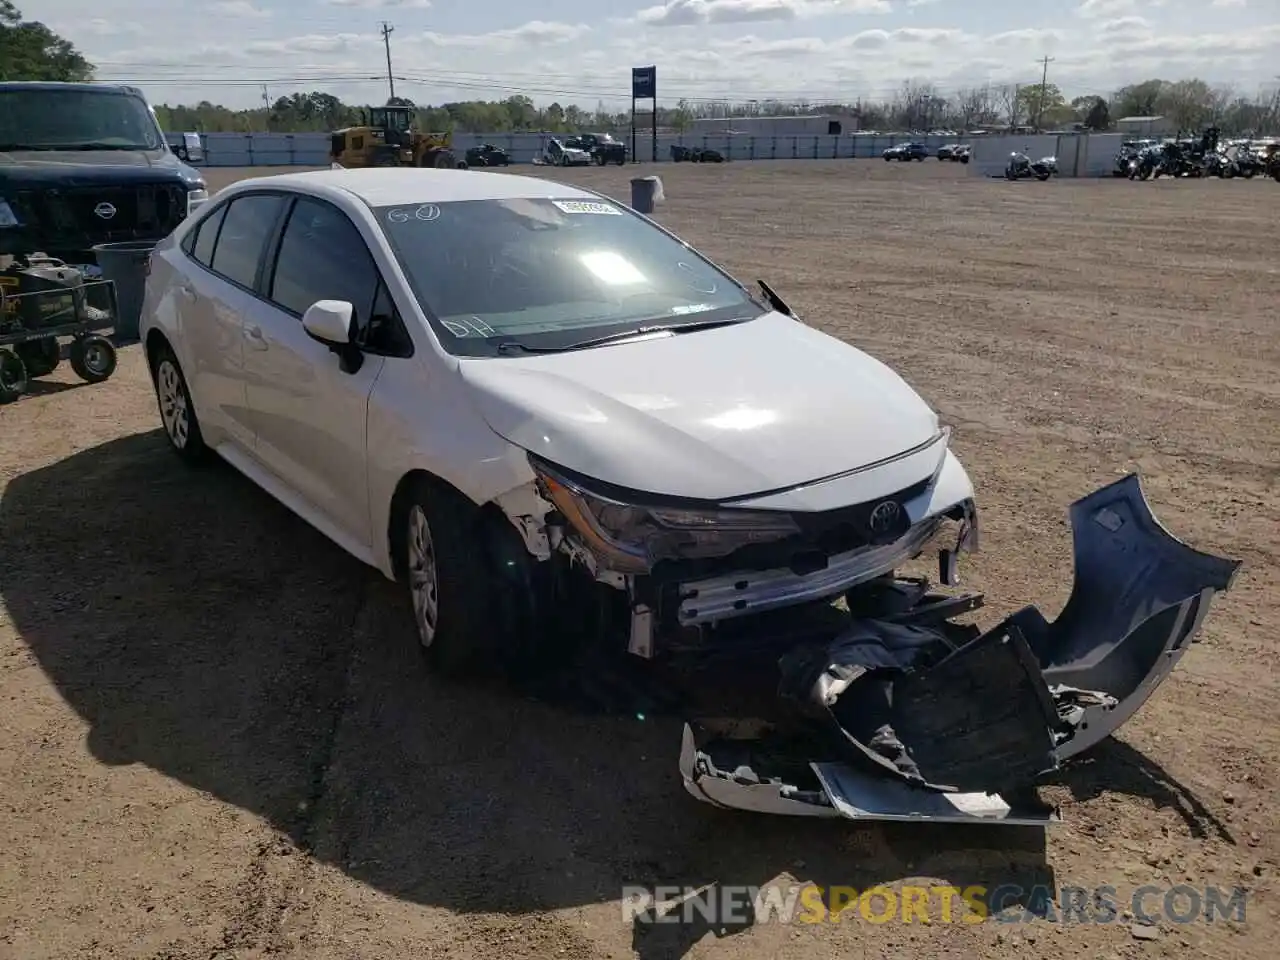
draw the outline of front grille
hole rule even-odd
[[[43,249],[86,249],[95,244],[136,240],[158,240],[164,238],[186,217],[187,192],[183,184],[159,183],[17,191],[15,198],[18,218],[30,237]],[[101,216],[98,211],[105,211],[107,205],[115,209],[111,217]]]

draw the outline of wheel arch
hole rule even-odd
[[[413,492],[421,485],[435,488],[456,498],[474,512],[477,519],[487,531],[509,527],[513,532],[517,532],[501,508],[493,500],[483,504],[478,503],[455,485],[436,474],[423,468],[414,468],[407,471],[398,481],[392,495],[384,538],[390,569],[396,582],[403,582],[405,574],[404,563],[406,520]]]
[[[174,353],[173,346],[166,335],[159,328],[153,328],[147,332],[144,344],[145,353],[149,372],[154,383],[160,352],[166,349]]]

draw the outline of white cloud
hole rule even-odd
[[[1123,16],[1135,12],[1137,8],[1136,0],[1084,0],[1077,9],[1077,15],[1088,19],[1111,18]]]
[[[262,8],[255,6],[248,0],[221,0],[212,5],[213,12],[222,16],[245,19],[263,19],[271,17],[271,12]]]
[[[657,63],[659,92],[667,103],[679,98],[844,100],[890,96],[906,80],[933,82],[944,95],[977,83],[1037,83],[1040,56],[1051,55],[1050,76],[1069,96],[1102,93],[1147,77],[1200,77],[1213,84],[1231,84],[1250,96],[1273,80],[1280,57],[1280,27],[1255,2],[1224,16],[1204,0],[1178,0],[1162,8],[1150,0],[1072,0],[1065,16],[992,17],[987,6],[949,1],[909,8],[912,0],[631,0],[576,21],[501,19],[500,6],[484,13],[435,0],[436,11],[419,26],[409,15],[384,17],[398,22],[392,45],[397,92],[423,103],[527,94],[539,103],[628,106],[627,68],[632,64]],[[331,0],[299,6],[302,0],[208,0],[228,12],[202,20],[198,34],[178,4],[157,5],[155,0],[117,0],[109,16],[96,10],[86,15],[82,0],[41,0],[41,16],[99,66],[100,78],[137,81],[157,102],[215,101],[242,107],[259,103],[264,82],[272,97],[314,88],[353,102],[380,102],[386,95],[377,10],[409,9],[424,0]],[[275,13],[272,17],[234,16],[247,9]]]
[[[1212,0],[1212,6],[1218,8],[1243,8],[1247,6],[1247,0]]]
[[[635,21],[652,26],[681,26],[788,21],[806,17],[845,13],[890,13],[892,8],[888,0],[668,0],[663,4],[649,7],[637,12]]]
[[[431,0],[322,0],[326,5],[350,9],[380,9],[395,10],[426,9],[432,6]]]

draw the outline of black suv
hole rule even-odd
[[[924,144],[913,142],[891,146],[883,152],[883,158],[887,161],[895,160],[904,162],[925,160],[930,154],[928,149]]]
[[[105,242],[161,240],[209,196],[201,173],[179,160],[166,143],[155,114],[139,89],[123,85],[86,83],[0,82],[0,256],[43,253],[73,264],[95,264],[92,246]]]

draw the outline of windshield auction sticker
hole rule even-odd
[[[619,209],[607,203],[588,201],[565,201],[553,200],[552,203],[565,214],[588,214],[611,215],[623,215]]]

